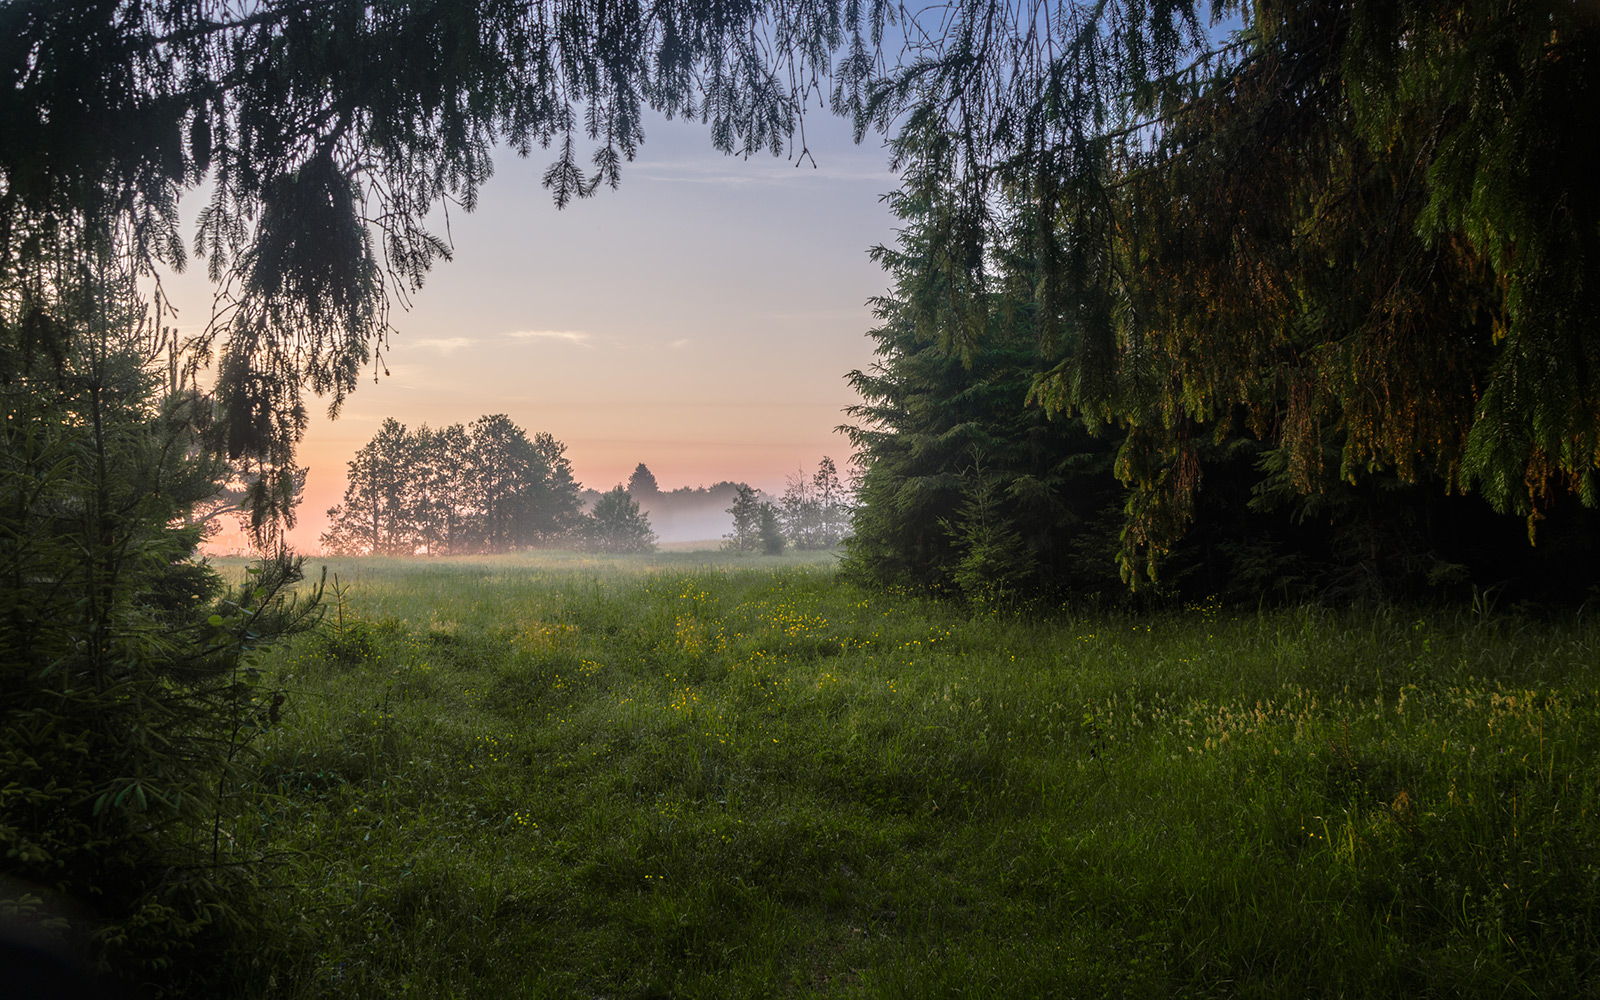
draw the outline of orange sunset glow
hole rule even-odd
[[[894,221],[880,199],[894,184],[885,152],[871,141],[856,147],[845,124],[821,117],[808,123],[808,144],[816,160],[726,157],[712,149],[702,126],[656,120],[638,159],[623,171],[621,185],[557,211],[538,179],[545,165],[538,150],[527,161],[505,152],[474,213],[435,213],[435,230],[452,238],[455,259],[437,265],[424,289],[392,317],[395,332],[383,359],[388,374],[365,380],[334,421],[320,405],[300,446],[300,462],[311,470],[290,542],[299,552],[318,552],[328,509],[343,497],[346,464],[386,417],[438,427],[503,411],[530,433],[547,430],[563,443],[583,486],[609,490],[645,461],[664,489],[734,480],[779,493],[787,476],[829,455],[844,467],[851,447],[836,429],[854,398],[842,376],[873,361],[865,332],[875,324],[868,301],[887,285],[868,249],[894,240]],[[200,262],[164,280],[185,328],[198,330],[210,313],[212,291]],[[209,552],[236,551],[246,544],[242,533],[229,529],[210,540]]]

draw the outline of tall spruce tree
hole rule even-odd
[[[269,694],[253,659],[256,648],[314,623],[316,601],[283,597],[300,578],[300,564],[284,554],[253,566],[242,585],[231,586],[193,555],[206,527],[192,512],[219,495],[233,470],[203,446],[212,409],[198,392],[167,382],[164,336],[130,308],[114,261],[90,260],[58,304],[78,330],[59,353],[39,352],[0,382],[0,752],[0,903],[8,937],[31,930],[80,941],[91,963],[129,981],[177,995],[243,989],[241,953],[273,940],[258,904],[265,892],[261,869],[234,847],[237,822],[252,792],[245,756],[251,739],[277,721],[283,694]],[[29,990],[29,967],[8,968],[5,989]]]
[[[851,436],[864,470],[855,496],[852,537],[847,540],[846,571],[874,582],[948,589],[971,596],[1030,588],[1097,589],[1116,579],[1109,560],[1115,529],[1103,516],[1120,501],[1121,491],[1110,470],[1116,439],[1093,437],[1079,420],[1053,419],[1024,403],[1034,378],[1049,362],[1041,356],[1031,295],[1037,272],[1027,259],[1005,256],[997,246],[989,256],[1000,263],[982,316],[974,315],[972,302],[952,296],[950,283],[964,274],[929,266],[949,217],[939,204],[902,195],[890,201],[905,224],[897,248],[874,251],[895,284],[895,294],[876,300],[878,364],[848,377],[864,401],[848,411],[859,422],[841,429]]]
[[[733,502],[725,511],[733,517],[731,532],[724,536],[727,548],[741,555],[754,550],[761,544],[762,506],[754,488],[741,483],[737,488]]]

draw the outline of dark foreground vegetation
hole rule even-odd
[[[261,920],[241,971],[253,992],[274,996],[770,997],[775,996],[1578,996],[1595,990],[1600,703],[1600,632],[1583,616],[1543,620],[1462,611],[1238,609],[1206,603],[1143,617],[956,606],[854,589],[825,566],[743,560],[713,567],[664,556],[651,561],[356,562],[335,566],[343,589],[325,634],[304,638],[264,663],[290,696],[280,723],[262,733],[252,773],[259,798],[226,828],[242,852],[266,859]]]

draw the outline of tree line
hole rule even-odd
[[[879,365],[850,376],[863,397],[852,430],[866,460],[852,567],[866,580],[920,583],[967,593],[1046,588],[1198,591],[1256,598],[1434,595],[1509,590],[1531,597],[1577,599],[1596,583],[1600,528],[1600,342],[1587,332],[1600,320],[1600,200],[1586,174],[1600,151],[1600,132],[1580,125],[1599,90],[1600,25],[1581,2],[1364,3],[1305,0],[1287,4],[1167,4],[1067,5],[1056,24],[1066,44],[1046,45],[1035,24],[987,3],[958,4],[944,30],[872,90],[879,122],[898,121],[900,245],[877,250],[893,284],[879,304]]]
[[[726,548],[737,553],[758,551],[771,555],[780,554],[787,546],[802,550],[828,548],[839,545],[850,533],[851,491],[841,479],[836,463],[825,455],[809,477],[802,470],[787,477],[785,491],[776,502],[764,500],[754,488],[744,484],[738,484],[731,506],[725,510],[733,519],[732,530],[725,536]]]
[[[622,553],[652,551],[656,540],[647,516],[622,486],[596,497],[586,513],[581,488],[574,478],[565,445],[544,431],[532,437],[503,413],[435,430],[424,424],[414,432],[390,417],[349,463],[344,501],[328,511],[330,526],[320,539],[327,552],[348,555],[441,555],[499,553],[564,543],[597,551]]]
[[[1056,406],[1049,401],[1092,343],[1051,333],[1038,293],[1051,265],[1036,252],[1036,204],[1008,204],[1016,224],[985,243],[981,291],[969,289],[958,313],[925,298],[952,276],[929,276],[948,218],[926,194],[901,193],[891,200],[904,225],[898,245],[875,252],[894,282],[890,293],[876,300],[878,364],[848,377],[861,398],[847,427],[863,465],[845,571],[871,584],[920,587],[970,598],[1072,593],[1117,596],[1133,587],[1150,593],[1269,600],[1469,596],[1482,592],[1571,601],[1595,585],[1600,516],[1577,495],[1549,497],[1532,521],[1421,467],[1358,462],[1334,476],[1357,425],[1328,415],[1319,431],[1318,487],[1307,493],[1300,477],[1310,474],[1294,446],[1279,437],[1288,409],[1258,428],[1242,408],[1208,426],[1192,422],[1180,453],[1162,450],[1173,428],[1162,422]],[[1172,477],[1187,479],[1180,500]]]

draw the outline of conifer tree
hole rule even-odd
[[[582,544],[591,551],[621,554],[647,553],[655,550],[656,539],[648,518],[625,488],[619,485],[599,498],[577,530]]]
[[[849,523],[848,506],[845,488],[839,477],[836,464],[830,457],[824,456],[820,461],[811,481],[813,491],[812,495],[816,506],[817,536],[818,543],[823,547],[836,546],[846,535]]]
[[[786,544],[777,507],[770,502],[763,502],[759,505],[758,516],[757,540],[763,555],[781,555]]]
[[[739,554],[754,550],[763,542],[760,535],[762,524],[762,506],[754,489],[746,484],[738,484],[732,505],[725,510],[733,517],[731,532],[724,536],[729,549]]]
[[[893,293],[874,302],[881,325],[871,332],[880,361],[870,370],[852,372],[848,379],[864,401],[847,412],[858,422],[843,428],[857,448],[863,471],[856,493],[845,567],[850,574],[875,583],[949,589],[973,595],[992,589],[1100,589],[1117,581],[1110,560],[1116,531],[1102,515],[1119,504],[1122,492],[1110,470],[1116,439],[1093,437],[1079,420],[1056,418],[1024,405],[1033,377],[1050,363],[1039,343],[1031,298],[1038,273],[1034,262],[1003,245],[987,247],[986,255],[1003,266],[984,276],[990,287],[982,316],[952,290],[961,273],[930,266],[949,215],[946,206],[904,195],[890,201],[905,223],[898,246],[874,251],[894,282]]]
[[[252,660],[256,648],[314,624],[317,602],[284,598],[300,577],[300,562],[282,554],[251,567],[243,585],[232,586],[193,556],[206,528],[191,513],[220,494],[232,469],[202,446],[211,412],[202,394],[167,381],[163,336],[126,309],[113,262],[100,259],[79,271],[70,299],[77,331],[61,355],[38,353],[0,385],[0,756],[0,903],[8,938],[29,928],[81,938],[93,963],[131,982],[174,995],[243,989],[242,979],[225,963],[273,938],[261,921],[262,871],[233,848],[234,823],[249,786],[246,768],[250,738],[276,722],[283,695],[270,695]],[[30,987],[26,969],[9,968],[0,992]],[[63,912],[47,912],[65,898],[77,904]]]
[[[645,500],[652,499],[660,495],[661,491],[657,480],[645,463],[640,462],[630,476],[626,488],[628,493],[636,499]]]

